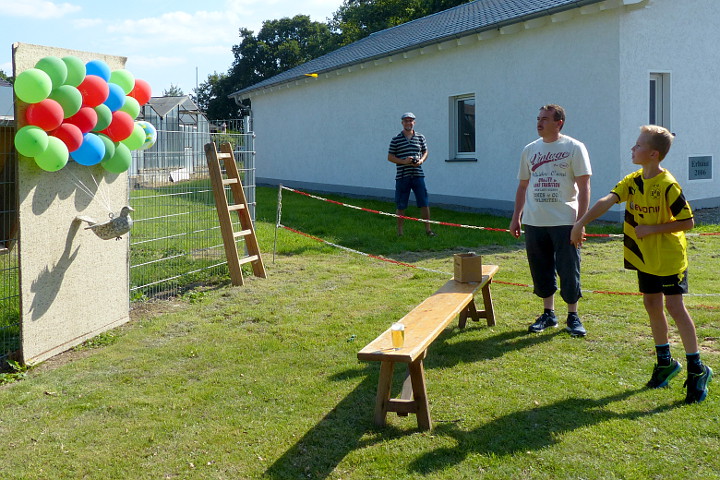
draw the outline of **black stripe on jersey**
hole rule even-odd
[[[640,193],[643,194],[644,194],[644,182],[641,175],[634,177],[634,182],[637,186]]]
[[[639,247],[634,239],[627,235],[624,235],[624,246],[638,257],[640,261],[644,263],[644,258],[642,253]]]
[[[682,192],[675,201],[670,204],[670,210],[673,216],[677,216],[685,207],[687,203],[685,198]],[[671,186],[668,186],[668,190],[666,192],[666,198],[669,193]]]
[[[635,221],[633,214],[626,209],[625,212],[625,216],[624,220],[626,224],[627,224],[633,228],[637,226],[638,225]]]

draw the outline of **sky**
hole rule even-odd
[[[154,96],[159,96],[172,85],[177,85],[187,95],[214,73],[226,73],[233,62],[232,46],[240,44],[239,28],[246,28],[258,34],[264,20],[273,20],[302,14],[310,16],[312,21],[326,22],[341,5],[343,0],[175,0],[167,2],[144,0],[70,0],[66,1],[34,0],[0,0],[0,70],[12,75],[12,43],[32,44],[126,57],[126,68],[136,77],[150,82]]]

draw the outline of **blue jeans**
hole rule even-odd
[[[396,180],[395,199],[397,210],[404,210],[408,207],[410,192],[414,192],[416,200],[417,207],[420,208],[429,206],[429,200],[424,178],[425,177],[403,177]]]

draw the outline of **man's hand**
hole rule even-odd
[[[517,219],[513,218],[510,224],[509,229],[510,233],[516,238],[519,238],[522,232],[521,227],[521,222]]]
[[[576,222],[571,230],[570,241],[576,248],[580,248],[582,244],[586,239],[584,226],[581,222]]]

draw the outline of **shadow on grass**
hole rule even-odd
[[[559,442],[562,434],[601,423],[609,420],[620,419],[633,420],[642,417],[652,415],[681,406],[682,402],[665,405],[655,409],[641,410],[624,413],[616,413],[602,408],[612,403],[622,401],[644,389],[632,389],[597,399],[577,398],[569,398],[549,405],[511,413],[470,431],[463,431],[456,424],[441,424],[434,430],[434,434],[452,437],[458,444],[451,448],[439,448],[423,455],[409,465],[410,471],[422,474],[427,474],[459,464],[472,454],[504,456],[516,453],[543,449]]]
[[[302,478],[327,478],[348,453],[356,449],[407,435],[409,431],[388,425],[381,428],[373,426],[372,422],[379,371],[379,362],[372,362],[363,367],[340,372],[333,376],[331,380],[340,381],[364,377],[354,390],[349,394],[272,465],[265,472],[266,476],[275,479]],[[426,362],[428,368],[446,367],[457,363],[497,358],[508,352],[530,347],[551,340],[555,335],[529,335],[524,331],[513,331],[499,334],[484,340],[462,342],[451,345],[443,342],[464,331],[456,329],[443,333],[435,343],[441,348],[430,347],[434,350],[429,352],[428,359],[439,357],[439,361]],[[374,433],[369,440],[360,441],[364,435]],[[432,392],[432,385],[429,385],[430,395],[442,392]]]

